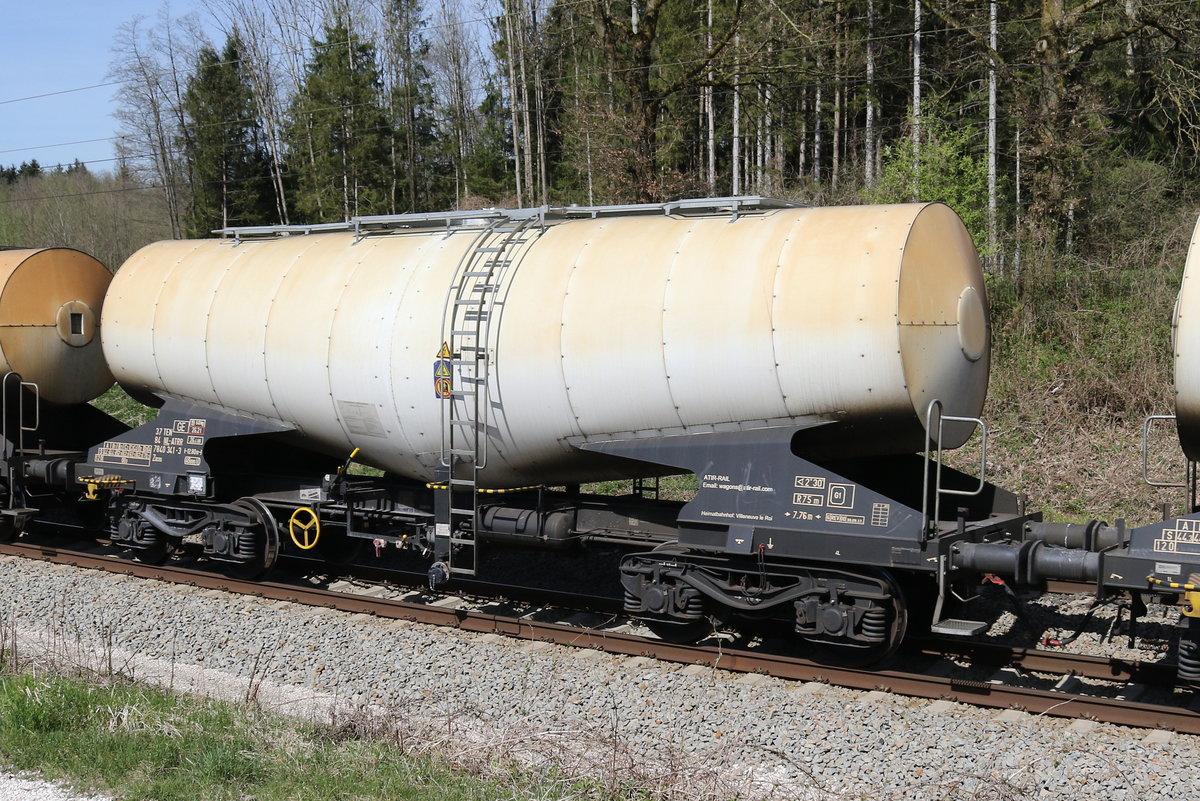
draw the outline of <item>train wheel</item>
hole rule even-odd
[[[130,558],[143,563],[153,565],[162,565],[170,558],[175,551],[179,543],[177,539],[160,535],[160,538],[151,545],[143,548],[131,548],[126,552]]]
[[[659,619],[646,617],[639,620],[662,641],[677,644],[692,644],[698,642],[714,632],[713,622],[706,617],[689,620],[680,620],[667,617]],[[652,553],[661,554],[684,554],[688,549],[673,540],[661,543],[652,549]]]
[[[712,622],[707,619],[692,621],[675,621],[640,619],[642,623],[661,640],[675,644],[695,644],[713,633],[714,629]]]
[[[908,629],[908,610],[904,591],[889,571],[881,570],[867,574],[887,588],[891,601],[880,607],[863,626],[871,626],[882,637],[877,644],[864,647],[845,645],[827,641],[814,641],[812,658],[816,661],[847,667],[877,666],[887,662],[895,653],[903,641]]]
[[[261,578],[275,566],[280,550],[279,530],[276,520],[264,504],[259,499],[246,497],[234,502],[233,505],[247,510],[252,518],[257,520],[255,527],[255,555],[253,559],[240,563],[224,565],[224,571],[229,577],[240,580],[251,580]]]

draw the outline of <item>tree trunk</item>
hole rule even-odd
[[[732,185],[731,192],[736,197],[742,193],[741,180],[741,138],[740,121],[741,113],[740,62],[735,62],[733,78],[732,129]],[[735,57],[740,58],[740,36],[736,36],[735,41]]]
[[[912,47],[913,69],[912,98],[912,120],[913,158],[912,171],[914,184],[912,188],[914,201],[918,199],[917,176],[920,168],[921,124],[921,0],[913,0],[913,36]]]
[[[707,123],[707,179],[709,195],[716,195],[716,169],[715,102],[714,71],[710,61],[707,72],[708,84],[705,88],[704,96],[706,101]],[[713,44],[712,30],[713,26],[713,0],[707,0],[706,51],[711,51]]]
[[[519,96],[516,80],[516,53],[514,47],[514,28],[512,20],[511,0],[505,0],[504,15],[507,69],[511,119],[515,185],[518,207],[525,207],[522,161],[522,136],[520,123]]]
[[[987,157],[988,191],[987,214],[989,259],[994,271],[997,266],[998,260],[997,169],[997,143],[998,137],[997,114],[997,65],[993,54],[997,52],[998,42],[997,15],[997,0],[989,0],[989,43],[991,50],[988,57],[988,126]]]
[[[873,188],[875,183],[875,93],[875,68],[873,39],[874,35],[874,0],[867,0],[866,78],[865,135],[864,183],[867,189]]]

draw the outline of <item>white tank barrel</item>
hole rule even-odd
[[[113,384],[113,379],[104,361],[99,334],[102,306],[112,275],[99,261],[81,251],[65,248],[0,250],[0,376],[14,370],[24,381],[37,383],[41,400],[58,405],[84,404],[101,394]]]
[[[924,419],[930,400],[941,399],[947,415],[978,416],[987,390],[990,329],[982,273],[971,239],[956,214],[940,203],[826,208],[765,208],[738,213],[581,214],[564,209],[519,235],[462,225],[361,232],[343,231],[155,243],[132,255],[113,280],[104,311],[104,352],[123,385],[286,421],[316,446],[338,455],[358,447],[370,463],[410,477],[431,480],[442,457],[447,402],[435,390],[443,343],[455,350],[456,304],[475,304],[487,320],[479,355],[486,355],[487,464],[479,483],[490,486],[573,483],[631,474],[606,457],[574,447],[590,441],[742,429],[820,420],[850,422],[848,451],[884,454],[911,452],[925,447]],[[500,264],[478,302],[452,289],[483,266]],[[944,447],[962,445],[974,426],[947,424]]]

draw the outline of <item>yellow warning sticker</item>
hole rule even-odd
[[[437,355],[437,359],[447,359],[452,358],[452,354],[450,350],[447,342],[443,342],[440,350]]]

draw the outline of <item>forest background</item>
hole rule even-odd
[[[1142,418],[1172,410],[1171,310],[1200,202],[1200,7],[1188,0],[487,0],[203,0],[204,17],[133,19],[123,25],[113,47],[121,128],[113,171],[27,162],[0,169],[0,245],[78,247],[115,268],[143,243],[236,225],[337,221],[357,215],[472,208],[663,201],[689,197],[760,194],[817,205],[940,200],[962,215],[983,257],[993,309],[993,379],[986,415],[992,426],[988,458],[992,478],[1058,517],[1156,517],[1163,502],[1183,506],[1180,490],[1151,490],[1141,484]],[[1184,468],[1169,427],[1156,428],[1149,452],[1152,477],[1179,480]],[[959,458],[978,459],[977,444]]]

